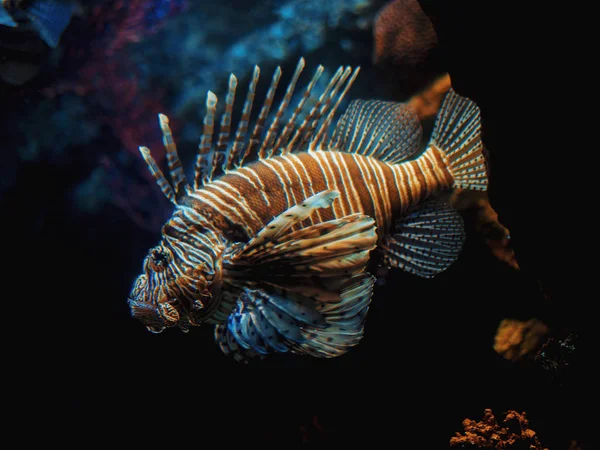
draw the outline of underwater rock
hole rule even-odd
[[[517,361],[535,352],[542,346],[544,338],[548,335],[549,329],[544,323],[534,318],[527,321],[522,321],[511,319],[505,319],[501,321],[498,327],[494,342],[494,350],[508,360]]]
[[[534,431],[529,428],[529,423],[524,412],[520,414],[516,411],[510,410],[506,413],[506,416],[501,425],[498,424],[494,415],[491,409],[485,409],[483,419],[479,422],[469,419],[463,420],[464,436],[458,433],[450,439],[450,447],[458,447],[466,449],[485,449],[508,450],[526,449],[529,450],[549,450],[542,446]]]

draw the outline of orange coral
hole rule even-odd
[[[520,414],[512,410],[508,411],[505,418],[502,422],[504,426],[499,425],[491,409],[485,409],[483,419],[479,422],[469,419],[463,420],[464,436],[458,433],[450,439],[450,447],[459,446],[463,448],[507,450],[519,448],[523,448],[523,444],[531,450],[549,450],[542,446],[534,431],[529,428],[529,423],[524,412]]]

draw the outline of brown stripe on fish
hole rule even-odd
[[[295,153],[289,153],[280,158],[287,163],[289,168],[289,174],[294,180],[292,187],[296,198],[306,199],[316,194],[312,188],[312,180],[307,170]],[[320,213],[321,208],[317,208],[314,212],[315,213],[292,227],[292,230],[300,229],[322,221]]]
[[[333,211],[335,217],[342,217],[348,214],[347,205],[347,193],[344,185],[339,176],[339,171],[337,170],[337,165],[333,162],[328,153],[320,151],[315,151],[313,152],[308,152],[309,156],[312,156],[322,169],[326,188],[340,192],[340,196],[332,205]]]
[[[289,164],[282,164],[281,158],[272,158],[268,159],[264,159],[259,162],[270,169],[277,178],[285,196],[286,205],[286,209],[304,201],[304,198],[300,198],[296,196],[293,187],[293,182],[288,171]]]
[[[348,159],[344,153],[336,152],[329,152],[331,156],[335,161],[336,165],[340,170],[341,177],[346,193],[343,200],[347,201],[350,211],[362,211],[362,206],[360,200],[360,195],[358,192],[355,182],[356,177],[352,173],[347,163]]]
[[[292,154],[295,158],[294,161],[298,170],[307,175],[306,180],[308,184],[304,186],[304,190],[317,193],[328,189],[325,179],[324,169],[320,166],[319,161],[315,159],[312,155],[306,152]],[[325,221],[334,219],[333,210],[332,208],[324,208],[316,210],[315,219],[319,217],[319,221]],[[343,194],[342,194],[333,202],[334,204],[339,201]]]
[[[383,219],[379,202],[377,198],[377,192],[378,190],[374,179],[375,175],[366,161],[364,156],[356,154],[350,154],[357,169],[359,178],[366,188],[366,189],[361,190],[361,199],[364,207],[366,206],[365,213],[375,218],[378,228],[383,224]],[[367,202],[363,200],[366,196]],[[371,203],[366,205],[366,202]]]
[[[449,168],[449,163],[447,157],[436,147],[429,147],[422,155],[431,165],[433,169],[437,179],[440,183],[446,187],[445,185],[452,186],[454,180]]]
[[[435,190],[438,180],[435,175],[435,171],[430,161],[425,157],[420,157],[415,160],[425,181],[425,190],[422,195],[422,198],[426,198],[430,196]]]
[[[202,203],[207,203],[202,207],[210,212],[211,220],[216,220],[223,225],[223,229],[240,231],[249,239],[277,215],[316,193],[329,189],[338,191],[340,195],[333,203],[331,208],[318,209],[313,216],[294,226],[298,229],[311,224],[342,217],[358,211],[373,217],[380,230],[387,230],[391,225],[393,217],[431,194],[452,185],[453,179],[437,149],[429,149],[415,160],[399,164],[389,164],[370,157],[354,154],[332,151],[314,151],[295,153],[259,160],[240,169],[232,171],[216,180],[206,184],[204,189],[193,194]]]

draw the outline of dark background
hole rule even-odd
[[[482,240],[470,234],[460,261],[434,280],[422,280],[396,271],[389,276],[387,284],[376,289],[363,342],[351,353],[334,361],[287,356],[273,356],[259,364],[241,366],[220,354],[208,325],[189,334],[171,332],[153,336],[130,318],[125,300],[137,265],[159,236],[139,229],[121,216],[104,217],[114,234],[102,233],[102,222],[73,214],[64,197],[80,174],[63,167],[58,169],[40,162],[19,167],[14,187],[6,192],[1,202],[8,265],[16,271],[6,273],[5,316],[16,328],[11,333],[14,369],[26,386],[19,394],[24,424],[36,417],[61,439],[85,436],[86,442],[127,437],[136,442],[162,440],[178,446],[189,440],[193,445],[275,443],[286,447],[307,440],[315,443],[392,445],[398,448],[445,448],[464,418],[480,419],[486,407],[500,416],[510,408],[525,413],[545,448],[566,450],[575,438],[584,450],[599,446],[587,411],[596,371],[592,368],[595,291],[586,282],[596,259],[592,246],[596,233],[586,167],[592,167],[595,141],[583,124],[593,84],[587,71],[581,14],[563,5],[463,1],[450,3],[421,1],[439,36],[442,60],[458,93],[471,98],[481,107],[485,144],[490,154],[490,199],[502,222],[509,229],[521,271],[516,273],[492,257]],[[536,364],[515,364],[504,360],[491,349],[496,327],[504,317],[543,319],[557,335],[577,334],[577,347],[564,371],[552,374]]]

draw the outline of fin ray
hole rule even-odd
[[[353,100],[346,111],[339,120],[329,144],[329,148],[341,151],[375,157],[382,161],[392,164],[399,163],[416,155],[420,150],[422,135],[422,129],[418,117],[410,105],[405,103],[387,102],[376,100]]]
[[[415,207],[397,222],[394,234],[385,237],[382,244],[385,255],[385,261],[392,267],[398,267],[408,272],[426,278],[430,278],[447,269],[457,258],[462,248],[465,236],[462,218],[458,212],[439,200],[432,198]]]
[[[454,177],[454,187],[475,190],[487,190],[488,181],[481,135],[481,123],[479,107],[472,101],[458,94],[451,88],[447,93],[435,123],[430,142],[430,146],[435,146],[442,150],[448,158],[451,170]]]

